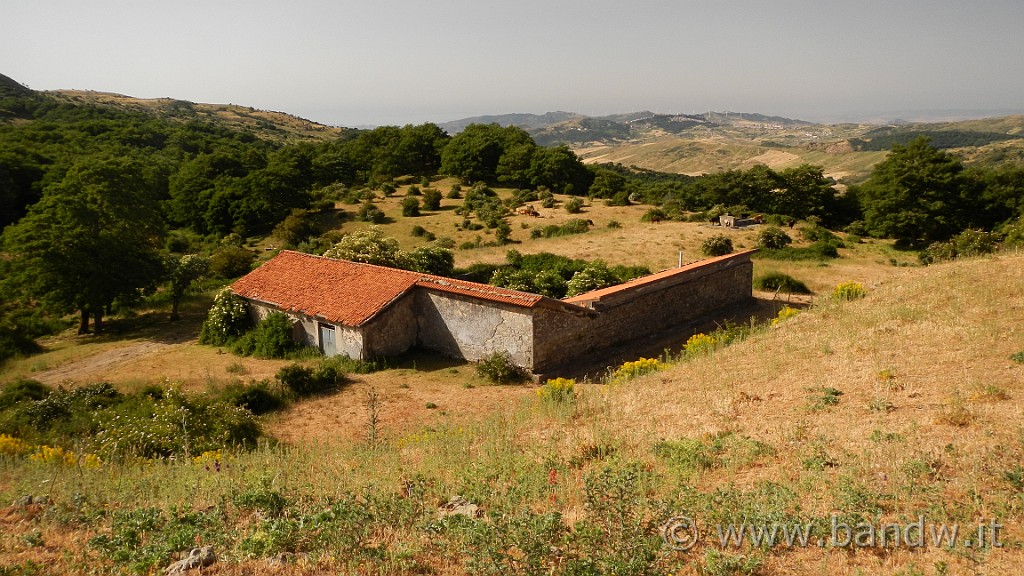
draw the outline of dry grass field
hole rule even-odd
[[[277,441],[250,452],[228,453],[188,461],[107,463],[72,467],[0,456],[0,504],[28,495],[48,495],[50,504],[0,508],[0,575],[156,572],[143,558],[200,543],[214,545],[221,560],[203,574],[752,574],[1011,574],[1024,562],[1024,365],[1010,358],[1024,348],[1024,257],[1012,253],[921,268],[884,242],[870,241],[841,248],[841,258],[822,263],[755,260],[755,275],[778,270],[802,280],[816,293],[810,309],[708,354],[673,358],[657,372],[611,384],[577,382],[573,401],[553,402],[539,398],[537,385],[489,386],[467,365],[417,353],[395,360],[387,370],[356,376],[338,393],[300,402],[264,421],[264,429]],[[208,298],[190,300],[179,324],[168,323],[164,312],[142,313],[112,336],[79,338],[66,335],[45,342],[48,352],[5,365],[0,381],[22,376],[68,386],[106,380],[127,391],[167,379],[197,393],[235,382],[270,378],[285,362],[241,358],[194,341]],[[643,206],[608,207],[595,200],[579,216],[537,206],[542,217],[512,216],[513,245],[456,250],[458,265],[502,261],[508,248],[662,268],[698,258],[700,241],[724,230],[699,223],[642,223]],[[960,539],[948,546],[831,545],[831,519],[847,523],[957,525]],[[740,522],[812,526],[816,537],[809,546],[722,544],[716,527]],[[440,211],[383,225],[407,249],[425,241],[411,234],[414,224],[457,242],[494,240],[492,233],[458,230],[450,199]],[[701,529],[696,547],[675,551],[661,539],[665,521],[674,516],[691,517]],[[575,217],[594,221],[589,233],[531,241],[528,230]],[[480,518],[445,519],[440,506],[457,495],[481,507]],[[845,303],[828,297],[834,285],[851,279],[864,285],[867,297]],[[979,525],[997,521],[1002,547],[967,545]],[[389,216],[398,217],[405,188],[377,203]],[[755,229],[728,231],[736,247],[753,247]],[[367,225],[343,218],[334,225],[347,232]],[[450,181],[431,184],[446,193]]]

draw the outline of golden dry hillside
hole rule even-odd
[[[1024,255],[1006,254],[921,268],[897,268],[865,285],[866,296],[845,302],[820,294],[815,305],[774,325],[734,332],[731,345],[692,345],[688,355],[624,366],[605,384],[546,385],[542,387],[484,388],[460,367],[430,364],[387,371],[393,383],[359,377],[349,391],[292,407],[269,423],[272,431],[318,428],[306,437],[281,433],[291,443],[247,452],[210,454],[183,462],[94,463],[69,468],[51,460],[0,456],[0,494],[7,502],[26,495],[47,496],[42,504],[17,505],[0,511],[0,563],[28,574],[85,573],[105,566],[115,573],[161,568],[173,552],[201,543],[214,546],[220,561],[203,573],[538,574],[1010,574],[1024,562],[1024,328]],[[808,543],[749,544],[753,529],[808,530]],[[413,410],[410,397],[422,402],[420,426],[398,426],[390,417],[395,406]],[[331,422],[358,422],[363,433],[331,436]],[[473,415],[473,394],[489,409]],[[742,545],[727,530],[746,530]],[[462,396],[443,396],[445,389],[460,389]]]

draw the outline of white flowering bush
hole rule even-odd
[[[396,239],[385,236],[383,230],[380,226],[372,226],[368,229],[353,232],[343,237],[341,241],[324,253],[326,257],[399,268],[405,268],[405,258]]]
[[[217,295],[205,321],[201,328],[199,339],[200,344],[215,345],[224,345],[247,330],[251,325],[246,301],[226,288]]]
[[[609,270],[603,261],[599,260],[595,260],[574,274],[567,284],[568,290],[567,295],[572,296],[614,285],[620,282],[612,271]]]
[[[220,449],[253,447],[261,434],[259,422],[251,411],[206,395],[187,394],[174,387],[150,386],[136,394],[123,394],[105,382],[71,389],[57,388],[41,399],[23,398],[0,410],[0,454],[35,450],[38,461],[74,463],[105,462],[126,457],[158,458],[193,455]]]
[[[261,432],[258,419],[246,409],[194,395],[188,395],[172,387],[162,390],[160,395],[141,395],[130,398],[116,409],[104,410],[95,415],[98,431],[90,442],[92,450],[105,459],[129,456],[149,458],[194,455],[229,447],[253,447]]]

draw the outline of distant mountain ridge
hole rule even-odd
[[[527,113],[514,113],[510,114],[475,116],[438,124],[438,126],[450,134],[456,134],[472,124],[498,124],[504,127],[511,126],[517,126],[528,130],[541,128],[576,118],[585,117],[579,114],[560,111],[554,111],[540,115]]]
[[[693,174],[748,168],[758,163],[779,169],[806,163],[824,166],[828,174],[837,178],[862,178],[892,147],[922,136],[930,138],[934,147],[953,150],[969,162],[1024,165],[1024,116],[1014,115],[942,122],[818,123],[772,115],[726,111],[697,114],[668,114],[642,110],[596,117],[565,111],[477,116],[436,124],[453,136],[474,122],[524,128],[540,146],[567,145],[587,163],[620,163],[658,171]],[[325,125],[288,114],[232,104],[207,104],[169,98],[143,99],[117,94],[87,90],[35,91],[0,73],[0,125],[36,121],[51,109],[92,108],[104,114],[142,114],[175,122],[207,122],[279,143],[312,142],[350,138],[372,127],[346,128]]]
[[[485,123],[495,123],[504,126],[517,126],[529,132],[540,145],[578,145],[590,142],[620,142],[638,138],[660,135],[682,134],[695,127],[717,127],[741,124],[758,124],[780,128],[794,128],[802,126],[814,126],[813,122],[753,113],[719,112],[709,112],[702,114],[667,114],[643,111],[602,116],[592,116],[561,111],[542,114],[507,114],[470,117],[440,124],[441,128],[452,134],[457,134],[470,124]]]

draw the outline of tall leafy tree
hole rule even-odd
[[[865,224],[872,235],[894,238],[905,245],[923,246],[932,242],[946,240],[966,226],[970,198],[976,191],[966,176],[962,162],[955,156],[932,147],[926,137],[920,137],[906,145],[894,145],[889,156],[875,167],[867,181],[856,189],[856,195],[863,207]]]
[[[90,317],[95,318],[99,330],[106,309],[117,299],[133,299],[143,290],[154,287],[163,274],[162,261],[158,251],[164,229],[158,206],[154,183],[146,178],[146,169],[142,162],[126,157],[87,157],[73,164],[60,182],[46,188],[39,202],[33,205],[23,219],[5,231],[4,241],[13,258],[12,267],[17,282],[28,295],[64,312],[79,311],[81,319],[79,333],[89,332]]]
[[[185,254],[183,255],[170,255],[165,258],[165,264],[172,304],[170,320],[175,321],[180,320],[179,309],[180,303],[185,293],[192,283],[206,275],[210,268],[210,259],[197,254]]]
[[[503,127],[497,124],[471,124],[449,141],[441,154],[441,173],[462,178],[470,182],[496,182],[499,178],[498,167],[507,151],[515,150],[517,161],[507,161],[503,170],[509,178],[518,176],[522,167],[522,161],[529,162],[529,156],[521,145],[535,145],[529,134],[520,128],[511,126]]]

